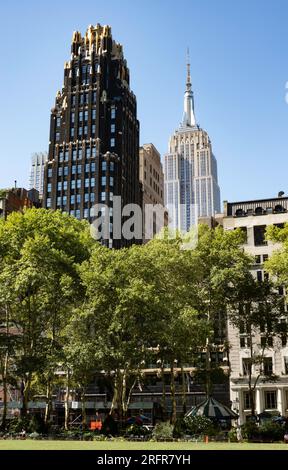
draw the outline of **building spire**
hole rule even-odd
[[[190,66],[190,61],[189,48],[187,48],[187,71],[186,88],[184,96],[184,106],[183,125],[192,127],[196,126],[196,123],[194,111],[194,100],[191,81]]]

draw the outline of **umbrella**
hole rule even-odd
[[[235,413],[228,407],[219,402],[213,397],[209,397],[198,405],[191,408],[191,410],[186,413],[186,417],[199,416],[204,416],[208,418],[217,419],[221,420],[224,419],[237,419],[238,415]]]

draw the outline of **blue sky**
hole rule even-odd
[[[288,191],[288,131],[288,105],[285,100],[285,86],[288,81],[288,2],[284,0],[243,0],[239,1],[219,0],[144,0],[114,0],[13,1],[1,2],[0,13],[1,36],[0,111],[1,144],[0,155],[0,187],[13,186],[15,178],[20,186],[27,186],[31,154],[48,148],[50,110],[54,103],[56,91],[62,87],[64,61],[69,59],[72,33],[76,29],[84,33],[88,24],[111,24],[113,37],[123,44],[130,71],[131,86],[137,97],[141,130],[140,143],[153,142],[162,155],[167,151],[169,137],[182,118],[185,83],[186,47],[190,47],[192,81],[195,99],[196,117],[200,125],[209,133],[217,160],[222,200],[239,200],[276,196],[279,190]]]

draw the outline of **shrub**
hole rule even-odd
[[[248,440],[255,439],[259,438],[259,429],[255,422],[251,421],[247,421],[241,428],[243,438]]]
[[[140,426],[136,424],[133,424],[127,428],[125,434],[131,436],[146,436],[152,433],[146,428],[142,426]]]
[[[236,428],[232,428],[228,433],[228,438],[230,442],[238,442],[237,434],[237,430]]]
[[[170,424],[170,422],[160,422],[162,423],[157,423],[152,433],[153,438],[157,440],[162,440],[169,439],[173,438],[173,425]]]
[[[282,441],[283,439],[283,433],[284,435],[283,429],[279,424],[271,422],[272,421],[267,421],[267,422],[260,426],[259,427],[259,434],[261,438],[261,439],[265,440],[278,441]]]
[[[206,417],[202,416],[195,416],[193,417],[185,417],[184,420],[185,430],[186,434],[191,434],[189,435],[197,434],[201,434],[211,436],[215,435],[217,432],[217,427],[213,422],[212,420]]]
[[[31,439],[38,440],[36,439],[41,439],[41,435],[39,433],[35,432],[32,433],[27,436]]]

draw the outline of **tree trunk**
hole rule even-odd
[[[162,385],[162,397],[161,401],[162,405],[163,417],[164,421],[166,418],[166,390],[165,377],[164,368],[164,364],[162,361],[161,365],[161,369]]]
[[[86,388],[84,387],[82,388],[81,399],[82,417],[82,428],[85,429],[87,425],[86,407],[86,400],[85,396]]]
[[[176,417],[177,409],[176,405],[175,388],[175,384],[174,371],[173,360],[171,363],[171,382],[170,386],[171,394],[172,410],[171,417],[171,424],[174,424],[176,421]]]
[[[183,365],[181,365],[181,369],[182,387],[182,404],[183,412],[184,416],[187,410],[186,394],[186,390],[185,375]]]
[[[8,388],[7,384],[7,380],[8,360],[8,352],[6,352],[4,363],[4,367],[2,379],[3,395],[3,410],[2,419],[1,428],[4,429],[6,428],[7,414],[7,398],[8,392],[7,388]]]
[[[65,417],[64,424],[65,430],[68,430],[69,424],[69,398],[70,380],[70,372],[68,368],[67,372],[66,381],[66,390],[64,408],[65,406]]]
[[[6,338],[7,342],[5,355],[4,364],[3,364],[1,360],[2,365],[1,370],[2,368],[2,376],[3,398],[3,410],[1,428],[4,429],[6,428],[7,414],[7,407],[8,387],[7,378],[8,374],[9,356],[9,342],[10,338],[9,319],[9,311],[7,306],[6,304],[5,313],[6,334]]]
[[[46,425],[49,423],[51,414],[52,406],[52,398],[51,383],[50,376],[48,379],[46,391],[46,399],[45,416],[44,421]]]
[[[30,394],[31,378],[32,380],[31,374],[31,372],[28,376],[26,383],[24,384],[24,388],[22,394],[22,402],[21,417],[26,417],[27,415],[28,409],[28,405]]]
[[[211,396],[212,392],[211,370],[211,363],[210,346],[210,342],[208,338],[207,337],[206,346],[206,390],[206,395],[207,397]]]

